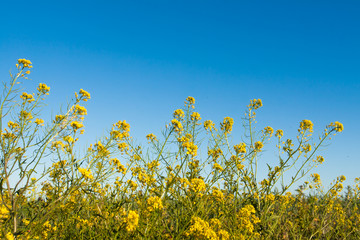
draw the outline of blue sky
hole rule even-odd
[[[24,85],[34,87],[39,82],[46,82],[51,88],[51,94],[48,99],[49,111],[56,112],[60,104],[64,104],[81,88],[88,90],[93,98],[87,103],[88,113],[86,121],[86,144],[104,135],[114,122],[125,119],[130,122],[132,135],[140,142],[146,142],[145,135],[152,132],[158,134],[170,120],[173,110],[181,107],[187,95],[195,97],[197,109],[204,119],[210,119],[217,123],[227,116],[233,117],[236,125],[234,130],[241,134],[241,118],[250,99],[261,98],[265,106],[258,113],[259,127],[269,125],[276,129],[284,129],[285,137],[293,137],[302,119],[313,120],[316,137],[329,122],[338,121],[344,123],[344,132],[337,135],[321,153],[327,161],[315,171],[320,173],[325,184],[343,173],[348,179],[347,184],[352,184],[353,179],[360,176],[360,156],[358,146],[360,108],[356,105],[360,92],[360,14],[360,2],[354,1],[157,1],[62,1],[58,2],[40,1],[2,1],[0,8],[0,79],[7,81],[9,69],[13,67],[18,58],[27,58],[33,62],[32,81]],[[234,134],[234,143],[240,141]]]

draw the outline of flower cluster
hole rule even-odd
[[[215,124],[210,120],[206,120],[204,123],[204,128],[207,130],[212,131],[210,130],[215,129]]]
[[[18,59],[18,64],[16,64],[16,67],[19,68],[32,68],[31,64],[33,63],[29,60],[25,59]]]
[[[162,201],[160,197],[155,196],[153,197],[149,197],[147,201],[147,206],[148,204],[147,210],[150,212],[152,212],[156,210],[162,210],[163,208],[163,206]]]
[[[333,127],[333,129],[337,132],[342,132],[344,128],[342,123],[341,123],[337,121],[333,123],[329,123],[331,124],[328,126]]]
[[[132,232],[133,231],[137,228],[139,220],[139,215],[134,211],[130,210],[127,217],[124,220],[125,225],[126,223],[126,229],[128,232]]]
[[[252,109],[257,109],[263,106],[262,101],[261,99],[252,99],[254,100],[250,100],[250,103],[249,108]]]
[[[49,95],[50,87],[49,87],[45,84],[44,83],[40,83],[37,89],[39,92],[40,93],[44,94]]]
[[[88,169],[82,168],[78,168],[78,170],[86,180],[90,180],[94,178],[93,177],[91,171]]]
[[[306,131],[304,130],[309,130],[309,132],[313,132],[313,123],[309,120],[302,120],[300,123],[300,129]]]
[[[232,130],[232,126],[233,128],[234,121],[233,119],[229,117],[225,117],[223,121],[220,125],[221,125],[221,130],[224,131],[225,134],[227,134],[231,132]]]
[[[246,153],[246,145],[245,143],[241,143],[239,144],[234,146],[234,151],[235,149],[236,154]]]

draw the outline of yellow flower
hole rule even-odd
[[[320,183],[320,175],[316,173],[309,175],[314,179],[312,180],[316,183]]]
[[[218,159],[222,154],[223,156],[223,153],[221,149],[219,148],[215,148],[217,149],[209,149],[208,151],[208,155],[212,157],[214,161]]]
[[[263,143],[259,141],[258,141],[256,142],[255,143],[255,150],[260,151],[261,151],[261,148],[263,148]]]
[[[137,183],[131,180],[128,180],[127,182],[130,187],[132,191],[135,191],[138,185],[137,184]]]
[[[59,148],[63,148],[64,147],[64,143],[60,141],[56,141],[54,142],[53,142],[51,147],[54,149]]]
[[[0,206],[0,218],[6,219],[9,213],[9,211],[7,207],[5,207],[2,203]]]
[[[344,128],[342,123],[341,123],[337,121],[335,122],[330,124],[330,126],[334,127],[335,131],[338,132],[342,132]]]
[[[246,153],[246,145],[245,143],[241,143],[239,144],[234,146],[234,149],[237,154],[244,153]]]
[[[44,120],[42,119],[36,118],[35,122],[37,125],[44,126]]]
[[[186,100],[191,106],[191,104],[195,104],[195,99],[192,97],[190,96],[186,98]]]
[[[126,230],[129,232],[134,231],[138,225],[139,217],[139,215],[134,211],[130,210],[127,217],[124,220],[124,221],[126,224]]]
[[[117,144],[118,146],[118,150],[119,148],[120,152],[123,152],[129,149],[129,145],[128,147],[127,143],[123,142]]]
[[[270,195],[266,195],[266,200],[269,201],[274,201],[275,200],[275,196],[272,194],[268,194]]]
[[[160,164],[158,160],[154,160],[150,162],[146,165],[148,165],[148,169],[150,170],[154,170],[155,169],[159,166],[160,166]]]
[[[248,107],[252,109],[257,109],[263,106],[262,101],[261,99],[252,99],[254,100],[250,100],[250,105]]]
[[[225,201],[224,200],[224,195],[222,191],[215,187],[213,187],[212,196],[217,200],[221,202]],[[219,225],[221,224],[219,221]]]
[[[278,136],[276,137],[281,138],[283,135],[283,130],[279,129],[278,131],[277,129],[275,136]]]
[[[78,168],[78,170],[86,180],[90,180],[94,178],[93,177],[91,171],[87,169],[83,168]]]
[[[24,110],[23,109],[20,113],[20,117],[24,119],[25,120],[29,120],[33,119],[33,117],[31,113],[32,112],[28,112]]]
[[[192,217],[192,221],[191,219],[192,224],[187,232],[184,233],[186,234],[184,235],[193,237],[193,239],[218,239],[218,237],[215,231],[210,227],[208,222],[201,219],[202,218],[196,217]]]
[[[224,240],[228,240],[230,237],[229,233],[225,230],[221,229],[218,233],[219,237],[219,239]]]
[[[130,124],[125,121],[127,120],[122,120],[124,121],[118,121],[115,125],[114,123],[114,127],[116,127],[120,130],[127,133],[130,131]]]
[[[200,114],[196,112],[193,112],[191,115],[191,120],[193,121],[197,121],[201,120]]]
[[[195,192],[197,193],[202,192],[204,192],[206,190],[206,186],[204,181],[202,179],[198,178],[193,178],[192,180],[191,178],[190,185],[190,189]]]
[[[156,197],[149,197],[147,201],[148,208],[147,206],[147,208],[149,212],[152,212],[156,210],[162,210],[163,208],[163,206],[162,201],[160,197],[154,196]]]
[[[32,68],[32,66],[29,66],[32,64],[30,60],[22,59],[18,59],[18,62],[17,67],[20,68],[22,64],[23,69],[24,68]]]
[[[50,87],[49,87],[45,84],[44,83],[40,83],[37,89],[39,92],[44,94],[49,95]]]
[[[265,132],[265,133],[270,135],[270,138],[272,136],[273,132],[274,131],[272,127],[268,126],[264,128]]]
[[[212,131],[210,130],[215,129],[215,124],[210,120],[206,120],[204,123],[204,128],[207,130],[209,130]]]
[[[60,122],[66,118],[66,116],[62,115],[56,115],[55,120],[55,122],[59,123]]]
[[[217,163],[214,163],[213,167],[215,170],[219,170],[220,172],[224,170],[223,169],[222,166]]]
[[[346,177],[343,175],[342,174],[339,178],[339,181],[342,182],[346,180]]]
[[[104,146],[103,145],[99,140],[95,145],[97,149],[99,155],[103,155],[106,156],[110,155],[110,151]]]
[[[8,232],[5,236],[6,240],[14,240],[15,239],[12,233],[10,232]]]
[[[231,132],[232,130],[232,128],[234,121],[233,119],[229,117],[225,117],[223,121],[220,125],[221,125],[221,131],[222,129],[225,133],[226,134]]]
[[[180,133],[181,132],[183,131],[183,127],[181,123],[181,121],[180,123],[177,119],[173,119],[171,122],[173,126],[175,131]]]
[[[83,101],[88,101],[86,100],[90,99],[90,93],[89,93],[86,91],[82,89],[81,88],[79,92]]]
[[[303,130],[307,130],[308,128],[309,132],[313,132],[313,123],[309,120],[302,120],[300,124],[300,129]]]
[[[183,110],[182,109],[178,109],[176,110],[175,110],[173,114],[174,118],[176,118],[177,117],[182,119],[185,115],[184,114]]]
[[[193,156],[196,156],[197,154],[197,152],[198,146],[196,145],[192,142],[183,142],[182,147],[186,148],[187,149],[187,153],[185,153]]]
[[[115,165],[117,169],[118,172],[125,174],[127,169],[128,168],[126,168],[121,164],[119,159],[115,158],[111,159],[110,158],[110,163],[111,165]]]
[[[18,123],[15,123],[11,121],[8,122],[8,127],[12,129],[16,129],[20,127]]]
[[[83,115],[87,115],[87,109],[84,107],[79,105],[75,105],[74,112],[76,114]]]
[[[323,163],[324,161],[324,160],[323,156],[317,156],[316,162],[317,161],[319,163]]]
[[[147,140],[152,141],[156,141],[157,139],[155,135],[151,133],[152,134],[149,134],[146,136]]]
[[[73,127],[74,131],[79,130],[77,129],[81,128],[85,126],[81,123],[76,121],[74,121],[69,124]]]
[[[311,151],[311,145],[309,144],[304,145],[306,146],[302,146],[304,152],[306,153]]]
[[[70,144],[74,142],[74,139],[70,136],[66,136],[62,139],[64,139],[64,141],[68,142]]]
[[[36,100],[34,99],[32,94],[28,94],[25,92],[24,91],[20,97],[22,99],[28,102],[29,103],[33,102],[34,101]]]

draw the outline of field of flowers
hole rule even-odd
[[[260,99],[251,100],[246,110],[243,124],[246,140],[232,144],[230,140],[234,120],[227,116],[218,126],[210,120],[202,120],[200,114],[195,111],[195,99],[188,96],[183,107],[174,111],[161,136],[145,133],[148,142],[139,146],[130,135],[130,125],[125,120],[114,123],[108,135],[92,145],[83,153],[79,151],[78,140],[84,133],[83,121],[88,112],[82,104],[90,100],[90,94],[82,88],[74,97],[73,101],[64,112],[59,112],[51,122],[45,123],[40,114],[51,88],[43,83],[38,84],[37,93],[29,94],[21,88],[22,81],[26,81],[33,63],[25,59],[18,59],[15,73],[11,73],[9,82],[5,82],[0,101],[1,152],[0,167],[0,238],[5,239],[313,239],[360,239],[360,215],[359,206],[360,178],[355,179],[355,185],[343,191],[344,176],[337,177],[328,190],[324,190],[319,174],[313,173],[314,168],[325,161],[317,152],[320,146],[327,144],[332,136],[343,131],[343,125],[338,122],[329,123],[320,137],[313,137],[313,123],[309,120],[300,121],[296,139],[287,139],[284,132],[268,126],[260,131],[255,131],[256,113],[263,105]],[[272,160],[274,166],[266,165],[260,160],[264,147],[271,139],[277,143],[278,158]],[[268,171],[266,178],[260,178],[259,167]],[[201,147],[207,150],[206,156],[197,153]],[[312,182],[303,181],[311,175]],[[296,191],[289,191],[296,186]]]

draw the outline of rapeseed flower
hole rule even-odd
[[[197,193],[204,192],[206,189],[206,185],[204,181],[202,179],[198,178],[193,178],[192,180],[191,178],[190,185],[190,189],[195,192]]]
[[[336,132],[342,132],[344,128],[342,123],[341,123],[337,121],[335,122],[330,124],[331,127],[335,127],[334,128]]]
[[[187,236],[191,236],[195,239],[214,239],[212,240],[218,239],[216,232],[213,230],[211,228],[208,222],[205,221],[198,217],[193,217],[192,220],[192,224],[189,229],[185,234]]]
[[[130,210],[127,217],[124,220],[124,221],[126,224],[126,230],[129,232],[131,232],[135,230],[138,225],[139,219],[139,215],[134,211]]]
[[[23,92],[21,96],[19,97],[25,101],[27,101],[29,103],[34,102],[32,101],[36,101],[35,100],[32,94],[28,94],[25,92]]]
[[[93,179],[93,176],[90,170],[83,168],[78,168],[78,170],[86,180],[90,180]]]
[[[13,234],[10,232],[9,232],[5,235],[5,239],[8,240],[14,240],[15,239]]]
[[[127,143],[123,142],[117,144],[118,146],[118,150],[119,148],[120,152],[123,152],[129,149],[129,147]]]
[[[79,105],[75,105],[74,112],[75,114],[82,115],[87,115],[87,109],[84,107]]]
[[[15,123],[11,121],[8,122],[8,127],[12,129],[16,129],[20,127],[18,123],[15,122]]]
[[[190,96],[186,98],[186,101],[191,105],[195,104],[195,99],[192,97]]]
[[[279,129],[278,131],[277,129],[275,136],[279,138],[280,139],[283,135],[283,130]]]
[[[300,129],[303,130],[309,130],[309,132],[313,132],[313,123],[309,120],[302,120],[300,123]]]
[[[184,142],[182,145],[182,147],[186,148],[187,150],[186,154],[192,155],[193,157],[197,155],[197,152],[198,146],[196,145],[192,142]]]
[[[32,68],[31,64],[33,63],[29,60],[23,59],[18,59],[18,64],[16,64],[17,69],[18,68],[22,67],[23,68]]]
[[[254,100],[250,100],[250,105],[248,107],[252,109],[257,109],[263,106],[262,101],[261,99],[252,99]]]
[[[44,120],[42,119],[36,118],[35,122],[37,125],[44,126]]]
[[[49,95],[50,87],[49,87],[45,84],[44,83],[40,83],[37,89],[40,93],[44,94]]]
[[[74,130],[75,131],[79,129],[80,128],[84,127],[85,126],[81,123],[76,121],[72,121],[74,122],[71,122],[70,126],[71,124],[71,126]]]
[[[204,123],[204,128],[207,130],[212,131],[210,130],[215,129],[215,124],[210,120],[206,120]]]
[[[157,139],[155,135],[151,133],[152,134],[148,134],[146,137],[148,141],[156,141]]]
[[[185,115],[182,109],[178,109],[176,110],[175,110],[173,114],[174,118],[179,118],[180,119],[184,118]]]
[[[214,163],[213,168],[216,170],[221,171],[219,172],[223,171],[223,170],[222,166],[217,163]]]
[[[125,132],[129,132],[130,130],[130,124],[125,121],[127,120],[122,120],[124,121],[118,121],[115,125],[117,128]]]
[[[180,123],[177,119],[173,119],[171,122],[174,128],[175,132],[178,132],[179,133],[183,131],[183,127],[181,123],[181,121]]]
[[[83,101],[86,101],[91,98],[90,95],[91,94],[86,91],[82,89],[81,88],[79,92],[80,94],[83,99]]]
[[[230,133],[232,130],[232,126],[233,128],[234,121],[233,119],[229,117],[225,117],[223,121],[220,125],[221,125],[221,130],[223,130],[225,134]]]
[[[223,156],[223,153],[221,149],[219,148],[215,148],[217,149],[212,149],[208,150],[208,155],[212,157],[213,161],[216,161],[222,154]]]
[[[265,133],[270,135],[270,137],[271,137],[274,131],[272,127],[268,126],[264,128]]]
[[[257,141],[256,143],[255,141],[255,150],[257,151],[261,151],[261,150],[263,147],[264,146],[262,142],[261,141]]]
[[[234,146],[234,151],[235,149],[236,154],[246,153],[246,145],[245,143],[241,143],[239,144]]]
[[[160,197],[155,196],[153,197],[149,197],[147,200],[147,210],[150,212],[152,212],[156,210],[162,210],[163,208],[163,206],[162,201]]]
[[[324,160],[323,156],[317,156],[316,162],[317,161],[319,163],[323,163],[324,161]]]
[[[200,114],[197,112],[193,112],[191,115],[191,120],[193,121],[197,121],[201,120]]]

